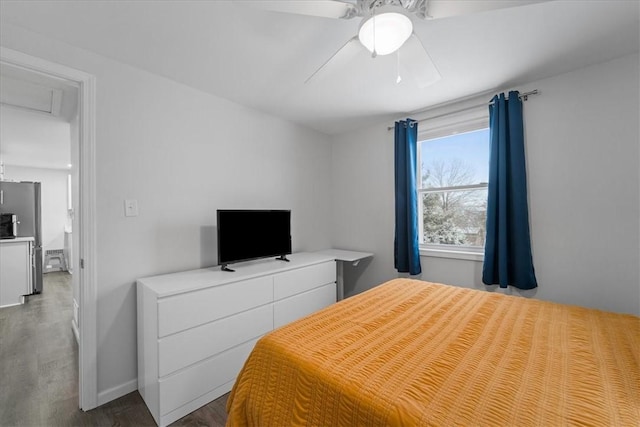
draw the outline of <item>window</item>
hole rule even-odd
[[[489,129],[485,118],[474,123],[466,122],[462,125],[447,126],[437,132],[422,133],[418,146],[418,208],[422,219],[420,225],[421,248],[428,249],[473,252],[482,253],[484,248],[489,160]]]

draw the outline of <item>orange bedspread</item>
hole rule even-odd
[[[460,425],[483,426],[559,426],[563,425],[640,426],[640,318],[590,309],[405,279],[396,279],[270,333],[258,342],[238,378],[228,402],[228,426],[287,426],[302,425],[325,426],[443,426]]]

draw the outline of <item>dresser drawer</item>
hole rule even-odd
[[[274,299],[278,300],[313,289],[320,286],[336,281],[336,267],[335,260],[303,268],[289,271],[274,275]]]
[[[240,371],[249,354],[255,345],[257,338],[237,347],[228,350],[212,358],[192,366],[186,370],[178,372],[159,381],[161,415],[164,415],[217,388],[235,379]]]
[[[272,277],[267,276],[205,289],[169,297],[159,300],[158,305],[158,337],[162,337],[197,326],[265,304],[272,302],[273,298],[273,281]]]
[[[273,329],[273,305],[269,304],[225,318],[163,338],[159,340],[159,376],[162,377],[177,370],[195,363],[222,352],[227,349],[261,336]]]
[[[331,283],[315,289],[278,301],[274,302],[274,329],[305,316],[317,311],[336,302],[336,283]]]

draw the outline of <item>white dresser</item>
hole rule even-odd
[[[231,390],[236,377],[257,340],[271,330],[332,304],[336,301],[336,264],[333,256],[317,253],[299,253],[288,256],[290,263],[271,259],[234,265],[235,272],[221,271],[219,267],[195,270],[146,278],[137,280],[138,358],[138,389],[158,425],[164,426],[180,418]]]

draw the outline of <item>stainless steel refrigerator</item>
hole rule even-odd
[[[42,292],[43,286],[43,269],[42,246],[41,219],[41,183],[37,182],[20,182],[0,181],[0,213],[11,213],[17,215],[18,226],[17,227],[17,237],[34,237],[34,243],[32,257],[33,294]]]

